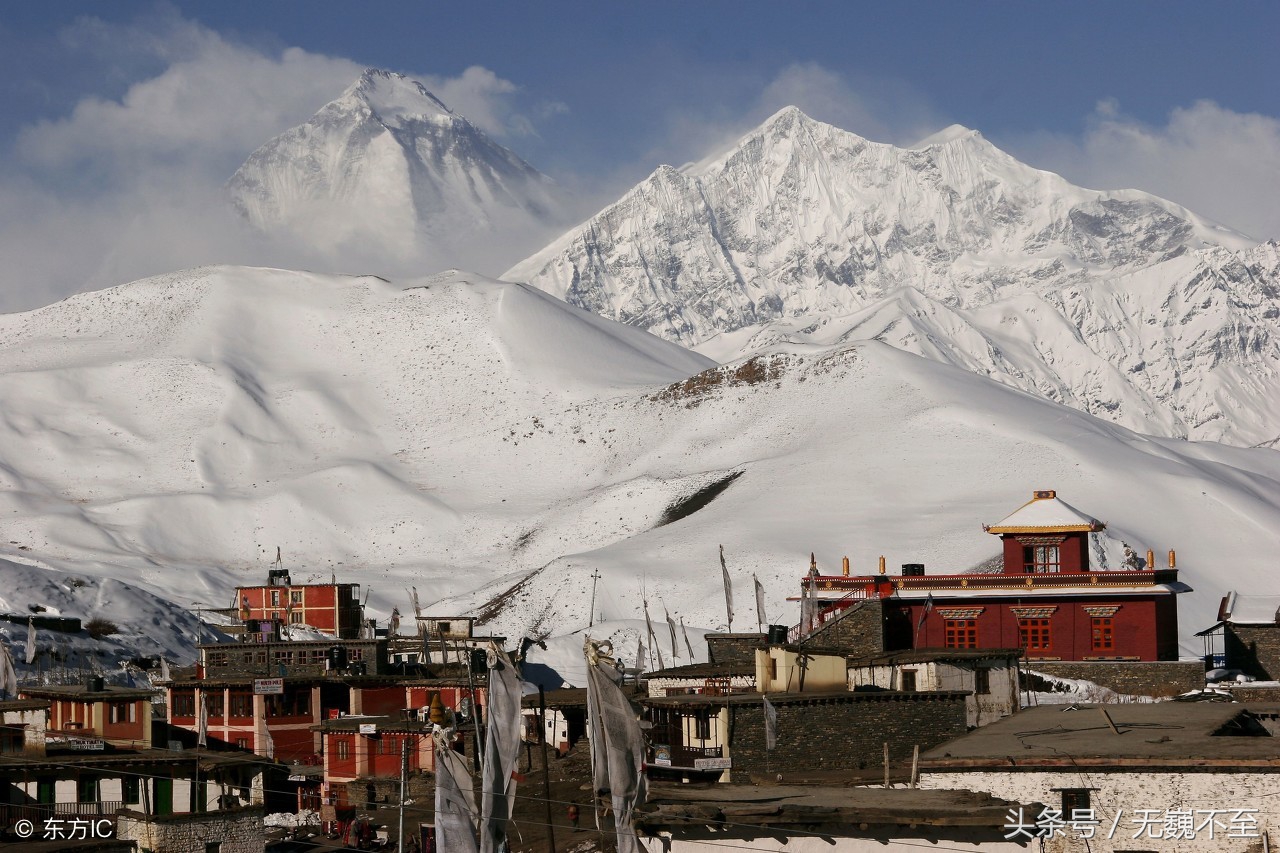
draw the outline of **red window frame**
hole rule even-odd
[[[1019,619],[1019,630],[1023,648],[1029,651],[1047,651],[1052,649],[1051,620],[1045,617],[1036,617]]]
[[[1112,617],[1091,617],[1091,635],[1092,651],[1113,651],[1115,647],[1114,642],[1114,625]]]
[[[945,619],[945,648],[956,648],[969,649],[978,647],[977,636],[977,618],[965,618],[961,619]]]

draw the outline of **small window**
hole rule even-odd
[[[702,712],[694,716],[694,737],[701,740],[708,740],[711,736],[711,725],[709,712]]]
[[[195,698],[193,689],[184,691],[173,691],[172,695],[173,717],[195,717]]]
[[[777,658],[771,655],[769,656],[769,680],[772,682],[777,680],[778,676],[778,665]]]
[[[975,680],[974,694],[983,695],[991,693],[990,686],[990,669],[985,667],[977,667],[974,672]]]
[[[24,751],[25,731],[25,726],[20,725],[16,726],[7,726],[0,730],[0,754],[20,754]]]
[[[80,803],[88,803],[99,801],[98,790],[98,779],[94,777],[80,777],[77,783],[77,801]]]
[[[221,841],[209,841],[204,843],[204,853],[221,853]]]
[[[303,594],[302,590],[290,591],[290,602],[293,604],[302,604]]]
[[[235,744],[238,749],[249,750],[249,742],[247,737],[237,737],[235,740]]]
[[[230,717],[249,717],[253,715],[253,695],[246,692],[232,692],[230,695]]]
[[[1061,568],[1059,546],[1028,546],[1023,548],[1024,560],[1024,571],[1029,574],[1038,573],[1058,573]]]
[[[1019,620],[1019,627],[1023,648],[1029,651],[1048,651],[1051,647],[1050,618],[1026,618]]]
[[[1075,789],[1061,789],[1062,816],[1066,820],[1070,820],[1073,813],[1087,811],[1091,806],[1090,789],[1083,788]]]
[[[272,607],[278,607],[280,604],[280,594],[279,590],[272,589],[270,595],[270,602]]]
[[[349,743],[344,739],[337,740],[337,754],[338,758],[344,760],[349,758]]]
[[[906,691],[917,691],[917,672],[914,670],[904,670],[900,673],[901,679],[901,690]]]
[[[977,619],[946,619],[945,624],[945,647],[950,648],[977,648]]]
[[[451,622],[437,622],[437,632],[442,635],[446,635],[451,633]]]
[[[1113,621],[1111,617],[1095,617],[1091,619],[1092,650],[1097,651],[1114,651],[1113,626]]]
[[[302,623],[303,619],[303,614],[298,611],[293,611],[289,613],[290,617],[290,624],[298,624]]]
[[[140,791],[140,779],[136,776],[127,776],[122,779],[123,791],[123,800],[125,804],[137,804],[141,802]]]

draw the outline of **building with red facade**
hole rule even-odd
[[[54,685],[46,686],[28,685],[20,687],[19,695],[22,699],[41,700],[50,703],[46,739],[74,744],[100,743],[101,745],[132,749],[147,749],[153,746],[151,700],[159,691],[106,685],[99,677],[84,685]]]
[[[274,620],[291,625],[304,625],[346,639],[354,639],[360,635],[363,619],[363,608],[359,600],[360,585],[348,583],[310,584],[293,584],[286,570],[271,570],[267,585],[236,587],[236,607],[240,621]]]
[[[1178,657],[1177,595],[1191,590],[1178,580],[1171,550],[1168,568],[1155,568],[1153,555],[1116,570],[1103,570],[1090,564],[1090,536],[1104,530],[1106,525],[1058,499],[1054,491],[1036,491],[1031,500],[985,531],[1002,539],[1002,562],[995,572],[926,574],[921,564],[906,564],[901,575],[879,574],[866,576],[820,575],[814,564],[803,582],[804,613],[801,625],[792,630],[792,640],[807,636],[866,601],[880,604],[882,624],[881,646],[887,651],[921,648],[964,649],[1020,648],[1029,663],[1061,661],[1176,661]]]

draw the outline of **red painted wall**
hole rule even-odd
[[[921,600],[886,602],[887,607],[906,611],[915,638],[914,647],[945,648],[945,619],[940,611],[951,608],[982,607],[983,611],[977,616],[978,648],[1018,648],[1022,646],[1018,617],[1011,611],[1013,607],[1057,607],[1049,617],[1051,647],[1047,650],[1028,650],[1027,658],[1078,660],[1089,658],[1135,657],[1141,660],[1176,660],[1178,656],[1176,602],[1172,595],[1116,597],[1082,595],[1068,599],[1050,599],[1046,597],[1004,598],[981,597],[949,599],[935,595],[933,609],[921,623],[925,603]],[[1116,606],[1120,609],[1112,616],[1113,649],[1096,651],[1092,646],[1092,617],[1083,608],[1087,606]]]
[[[1087,541],[1088,534],[1083,532],[1065,533],[1066,539],[1060,544],[1060,573],[1081,573],[1089,571],[1089,557]],[[1003,534],[1004,574],[1025,575],[1023,545],[1014,534]]]

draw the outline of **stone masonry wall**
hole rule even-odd
[[[136,812],[121,812],[117,819],[116,834],[119,839],[136,841],[138,848],[161,853],[187,853],[204,850],[207,842],[220,842],[220,853],[263,853],[265,846],[263,812],[261,808],[246,808],[215,812],[146,817]]]
[[[400,784],[398,778],[392,779],[375,778],[354,780],[346,783],[347,793],[347,801],[362,810],[380,805],[394,805],[400,802]],[[421,802],[428,802],[433,795],[434,789],[433,776],[415,770],[408,775],[408,798]]]
[[[766,645],[766,635],[758,633],[738,633],[734,634],[720,633],[709,633],[704,636],[707,644],[709,662],[719,664],[755,664],[755,650]]]
[[[1263,832],[1273,838],[1280,827],[1280,773],[1192,772],[1154,772],[1140,769],[1107,771],[1094,767],[1083,773],[1066,767],[1056,772],[1026,771],[959,771],[924,767],[921,772],[920,787],[927,789],[967,789],[1022,803],[1037,802],[1054,809],[1062,808],[1061,788],[1088,788],[1099,825],[1087,848],[1095,853],[1141,850],[1174,853],[1250,853],[1263,850]],[[1043,842],[1043,846],[1028,846],[1049,853],[1073,853],[1086,849],[1078,834],[1071,831]],[[1165,826],[1164,817],[1170,810],[1190,810],[1194,815],[1191,838],[1177,832],[1174,825]],[[1252,816],[1256,823],[1234,821],[1234,811],[1242,809],[1256,809]],[[1211,836],[1204,824],[1209,811],[1216,811],[1217,826]],[[1155,823],[1144,826],[1143,819],[1154,815]],[[1034,822],[1035,816],[1028,813],[1025,818]]]
[[[891,765],[900,770],[908,767],[915,744],[923,751],[967,732],[964,693],[871,693],[796,699],[777,699],[777,744],[775,750],[766,749],[763,702],[730,705],[729,754],[732,761],[731,782],[747,783],[752,773],[770,775],[818,771],[847,771],[882,767],[884,742],[889,744]]]
[[[1202,688],[1204,684],[1204,665],[1199,661],[1094,661],[1081,662],[1061,661],[1026,661],[1022,665],[1024,671],[1031,671],[1064,678],[1087,680],[1122,694],[1157,696],[1170,696]]]
[[[1280,680],[1280,625],[1248,625],[1228,624],[1224,633],[1226,661],[1229,668],[1237,668],[1261,680]]]
[[[884,619],[882,602],[878,599],[867,599],[847,609],[835,619],[823,625],[803,642],[808,645],[844,651],[851,655],[868,656],[884,653]]]

